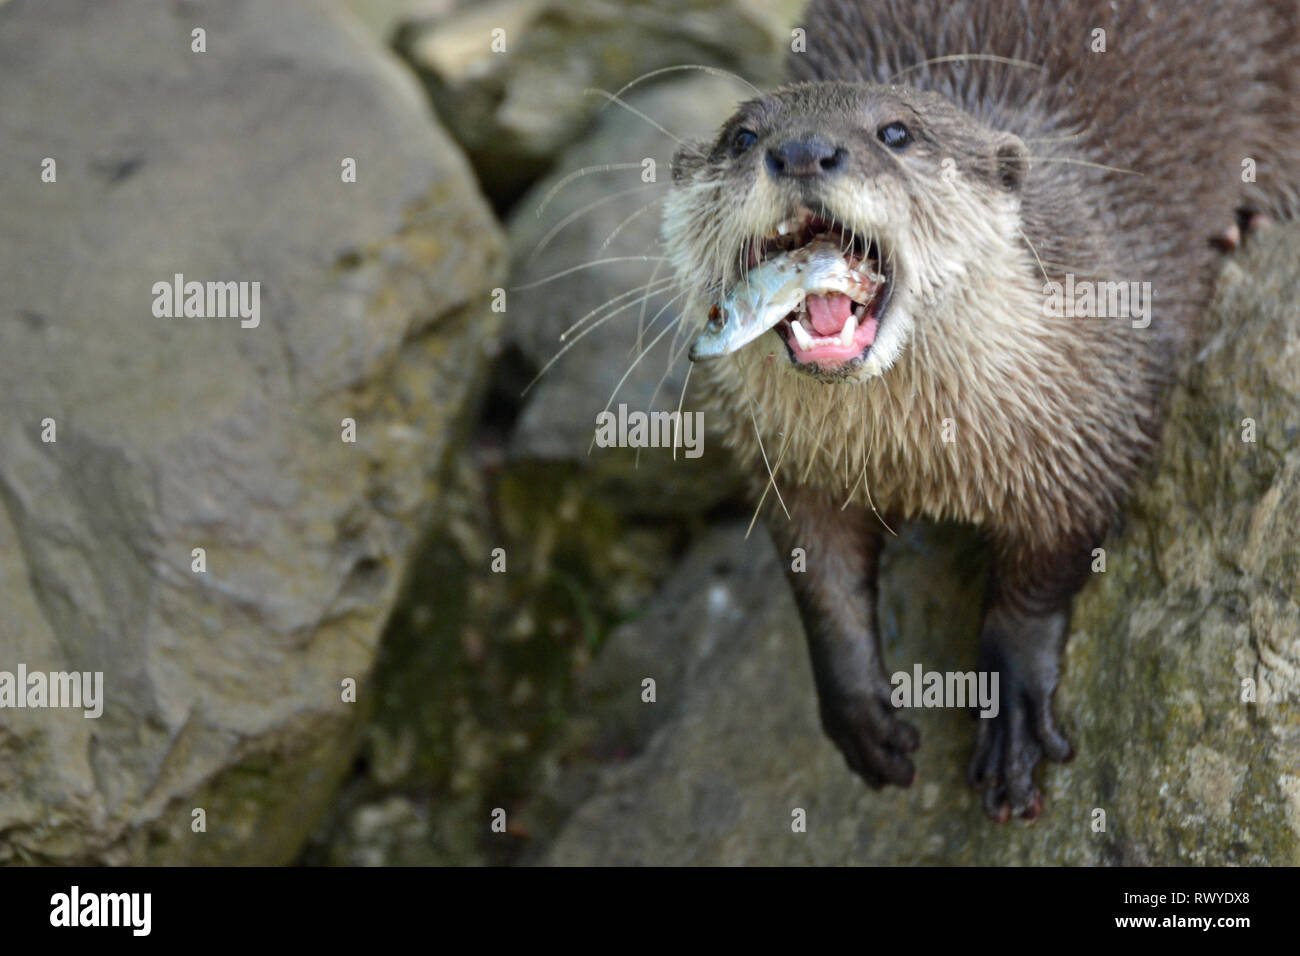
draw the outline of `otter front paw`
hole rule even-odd
[[[975,745],[968,771],[968,781],[981,794],[985,813],[1000,824],[1016,813],[1028,820],[1036,819],[1042,808],[1042,801],[1033,781],[1033,774],[1038,764],[1045,758],[1060,763],[1073,757],[1073,748],[1057,724],[1051,710],[1051,689],[1036,691],[1019,685],[1003,672],[1004,684],[1001,709],[995,717],[979,718]]]
[[[914,727],[898,718],[886,692],[821,701],[821,719],[824,730],[841,752],[850,768],[875,790],[889,784],[909,787],[915,776],[914,765],[904,754],[917,750],[921,737]]]

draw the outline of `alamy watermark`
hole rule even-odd
[[[983,718],[995,718],[1000,711],[999,696],[999,672],[951,672],[925,671],[920,663],[916,663],[912,672],[898,671],[891,675],[891,702],[895,708],[929,707],[947,707],[958,708],[979,707],[979,716]]]
[[[151,908],[152,896],[150,892],[111,893],[82,892],[78,885],[72,885],[69,892],[52,894],[51,899],[50,925],[56,927],[118,927],[131,928],[133,936],[148,936],[151,931]]]
[[[154,316],[160,318],[220,318],[239,317],[242,328],[257,328],[260,323],[260,281],[186,281],[182,273],[176,273],[171,281],[154,282],[151,290],[154,297],[152,309]]]
[[[608,410],[601,411],[596,418],[595,443],[598,447],[669,448],[683,448],[685,458],[699,458],[703,451],[703,412],[628,411],[626,404],[619,403],[617,414]]]
[[[0,669],[0,708],[59,708],[82,709],[86,719],[99,719],[103,710],[103,672],[28,671],[25,664],[19,664],[15,672]]]
[[[1134,329],[1144,329],[1150,325],[1152,302],[1154,295],[1150,282],[1135,282],[1076,280],[1073,273],[1065,275],[1065,283],[1049,280],[1043,287],[1043,314],[1050,318],[1115,318],[1130,319]]]

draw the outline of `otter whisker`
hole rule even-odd
[[[651,183],[630,189],[603,196],[581,207],[563,218],[549,230],[528,258],[529,263],[534,262],[541,253],[558,233],[564,228],[594,209],[620,198],[649,190],[654,188],[659,184]]]
[[[813,440],[818,452],[825,453],[824,437],[829,420],[830,414],[835,408],[834,403],[827,403],[827,407],[822,416],[817,435]],[[817,460],[817,454],[810,455],[804,472],[800,479],[800,484],[805,484]],[[811,437],[810,433],[800,420],[797,424]]]
[[[661,196],[652,200],[639,208],[619,223],[615,228],[604,240],[601,244],[600,249],[605,249],[628,224],[658,203],[663,201],[665,197]]]
[[[1050,279],[1044,266],[1042,260],[1033,244],[1023,230],[1017,227],[1017,231],[1035,257],[1041,272],[1046,283],[1050,283]]]
[[[669,349],[673,353],[670,362],[675,363],[682,352],[689,346],[689,342],[682,346],[682,351],[678,351],[678,340],[683,330],[687,328],[688,324],[684,315],[679,315],[676,320],[676,330]],[[671,368],[671,365],[665,371],[665,376]]]
[[[1146,174],[1138,171],[1108,165],[1094,162],[1066,157],[1056,157],[1032,156],[1027,157],[1032,162],[1056,162],[1082,166],[1142,177]]]
[[[752,399],[750,405],[750,413],[759,447],[763,454],[763,459],[769,475],[769,480],[757,503],[745,536],[747,540],[761,511],[769,489],[775,492],[778,500],[787,519],[790,520],[790,515],[781,496],[775,480],[775,472],[779,468],[788,444],[788,433],[784,440],[778,457],[776,469],[774,470],[768,461],[758,430],[758,426],[754,416]]]
[[[864,490],[868,499],[868,503],[873,514],[875,515],[882,525],[892,536],[897,537],[897,533],[888,524],[877,510],[871,495],[870,488],[870,482],[864,483]],[[864,473],[865,475],[866,464],[864,461]]]
[[[645,316],[648,306],[648,300],[643,300],[637,323],[637,342],[638,348],[643,338],[644,322]],[[651,274],[650,283],[654,282],[664,261],[659,261],[656,265]]]
[[[673,460],[676,461],[676,453],[678,446],[678,439],[680,431],[682,411],[684,400],[694,363],[688,363],[687,370],[679,398],[675,423],[673,450]]]
[[[865,482],[866,473],[870,460],[870,451],[867,450],[859,478],[855,482],[840,510],[846,510],[851,502],[859,484],[863,486],[870,509],[884,527],[892,536],[897,537],[897,533],[891,528],[877,510],[872,499],[869,482]]]
[[[565,341],[569,335],[595,315],[611,305],[625,298],[644,292],[654,286],[660,286],[654,291],[660,291],[672,285],[675,280],[671,279],[664,279],[657,283],[653,281],[626,291],[607,300],[576,321],[559,335],[560,341]],[[637,301],[644,305],[648,300],[649,296],[643,296]]]
[[[1022,140],[1027,143],[1040,143],[1065,142],[1079,139],[1086,135],[1082,130],[1076,132],[1056,137],[1027,137]]]
[[[635,256],[609,257],[577,265],[561,271],[545,278],[521,285],[510,287],[509,291],[522,291],[534,288],[559,279],[579,271],[607,264],[622,262],[642,261],[646,262],[650,261],[659,262],[666,261],[668,257],[639,255]]]
[[[647,408],[653,408],[657,396],[673,366],[681,357],[687,346],[683,345],[681,349],[676,349],[676,335],[670,345],[670,357],[666,365],[664,373],[658,382],[647,403]],[[678,408],[678,418],[674,425],[675,432],[674,436],[673,459],[676,460],[676,452],[677,430],[680,425],[681,400],[684,400],[685,383]],[[634,467],[639,467],[640,448],[638,448]],[[686,379],[688,380],[693,364],[688,363],[688,367]],[[682,323],[680,317],[675,322],[679,330]]]
[[[1043,260],[1046,265],[1050,265],[1053,271],[1064,273],[1073,273],[1077,280],[1083,278],[1089,278],[1100,279],[1105,278],[1105,274],[1092,268],[1085,268],[1069,264],[1056,261],[1049,258]]]
[[[587,335],[601,326],[615,315],[638,304],[638,300],[634,300],[614,310],[589,325],[559,350],[538,372],[521,393],[521,397],[527,394],[531,389],[556,362]],[[654,290],[645,294],[650,295],[657,294]]]
[[[658,395],[673,367],[680,359],[690,344],[689,340],[678,349],[677,342],[678,336],[684,324],[683,317],[679,315],[673,322],[678,330],[675,334],[669,346],[670,355],[663,374],[657,383],[647,403],[647,408],[653,408]],[[681,404],[684,400],[685,388],[685,382],[689,381],[690,373],[694,366],[693,362],[687,364],[687,372],[677,410],[678,417],[674,424],[675,434],[674,438],[673,459],[676,460],[676,432],[680,427]],[[641,449],[637,448],[637,465],[639,468],[639,457]]]
[[[868,461],[864,461],[863,467],[858,478],[854,483],[852,487],[848,490],[848,494],[844,502],[839,510],[843,511],[847,509],[852,500],[854,494],[865,476]]]
[[[629,366],[616,385],[603,411],[608,411],[617,396],[618,392],[632,372],[661,339],[674,327],[670,324],[663,329],[636,358]],[[593,435],[592,443],[589,447],[589,456],[595,444],[595,435]]]
[[[849,485],[849,467],[848,442],[840,444],[840,456],[843,460],[845,469],[844,486],[846,489]]]
[[[670,355],[663,374],[652,393],[649,404],[652,406],[673,367],[685,353],[690,344],[689,340],[678,348],[677,343],[678,337],[676,333],[669,347]],[[685,324],[680,316],[674,321],[678,334],[684,324]],[[688,363],[688,370],[693,367],[693,363]]]
[[[660,68],[643,74],[626,84],[618,90],[615,96],[621,96],[633,87],[647,80],[663,74],[685,70],[697,70],[725,78],[733,79],[747,86],[756,94],[763,95],[763,91],[738,74],[721,68],[697,64],[684,64]]]
[[[657,322],[660,317],[679,300],[687,294],[688,290],[683,290],[668,300],[656,313],[645,327],[647,333]],[[639,342],[642,335],[640,328],[638,331],[638,343],[635,348],[640,348]],[[669,328],[673,327],[670,324]]]
[[[583,91],[585,95],[597,94],[618,105],[647,122],[653,127],[666,135],[680,145],[685,146],[686,142],[668,130],[650,117],[625,102],[617,95],[598,88],[589,88]]]
[[[993,62],[1025,68],[1047,70],[1045,65],[1017,59],[991,54],[951,54],[932,58],[922,61],[904,69],[893,75],[887,82],[891,83],[908,73],[935,64],[973,60]]]
[[[595,165],[581,168],[566,175],[550,189],[537,209],[535,215],[539,219],[545,209],[562,189],[577,179],[590,174],[625,169],[640,169],[642,164],[638,162],[630,162],[628,163],[615,163]]]
[[[763,459],[769,475],[769,485],[776,494],[783,511],[788,520],[790,516],[775,481],[775,472],[768,459],[755,413],[755,403],[746,383],[746,398],[748,405],[752,424],[761,455]],[[783,438],[782,452],[778,455],[778,467],[789,439],[789,431]]]

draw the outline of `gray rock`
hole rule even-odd
[[[105,708],[97,721],[66,710],[0,709],[0,861],[273,863],[290,860],[347,767],[381,631],[484,366],[499,328],[485,292],[501,280],[502,239],[459,151],[430,121],[419,87],[344,15],[319,2],[79,3],[74,0],[16,0],[0,7],[0,237],[0,408],[0,669],[103,671]],[[243,329],[238,318],[156,318],[152,285],[178,273],[193,281],[260,281],[260,325]],[[361,681],[360,706],[341,703],[341,681]],[[358,161],[357,183],[340,181],[344,157]],[[41,158],[57,161],[57,182],[41,182]],[[343,418],[357,420],[357,442],[340,441]],[[191,571],[192,548],[206,549],[206,574]],[[191,30],[206,30],[206,53],[191,52]],[[206,833],[191,832],[193,809],[206,810]],[[41,441],[45,418],[56,422],[57,442]]]
[[[705,456],[695,461],[658,450],[623,449],[598,449],[588,458],[594,418],[631,362],[637,315],[631,311],[585,339],[528,393],[503,462],[499,435],[489,420],[443,484],[437,519],[388,628],[375,676],[379,691],[376,709],[364,732],[363,760],[305,850],[306,863],[413,865],[477,865],[510,862],[531,840],[529,826],[515,827],[530,801],[535,767],[585,731],[568,720],[573,673],[582,671],[614,624],[637,614],[672,567],[691,516],[730,495],[720,447],[706,441]],[[612,107],[601,116],[591,135],[565,153],[555,173],[531,192],[510,224],[517,269],[508,285],[521,285],[599,255],[642,253],[657,241],[658,208],[632,220],[607,251],[599,250],[604,238],[645,201],[628,196],[598,207],[557,234],[553,243],[531,264],[528,254],[556,223],[602,196],[640,185],[640,158],[654,156],[665,178],[671,141],[640,119]],[[553,356],[560,331],[596,304],[641,281],[648,268],[596,268],[555,283],[509,292],[504,337],[535,367]],[[707,76],[671,80],[633,95],[632,104],[684,134],[705,134],[735,104],[739,91],[734,83]],[[619,398],[643,409],[663,373],[667,355],[661,347],[632,372]],[[555,196],[540,219],[534,212],[564,175],[586,164],[633,161],[636,168],[583,177]],[[684,359],[659,394],[655,408],[676,409]],[[487,815],[498,806],[509,812],[508,833],[491,834]],[[492,573],[487,556],[498,546],[508,555],[508,573]],[[507,401],[518,395],[528,376],[507,391],[501,368],[497,384]]]
[[[973,718],[952,710],[918,710],[909,715],[924,736],[911,789],[869,792],[821,733],[798,619],[770,545],[730,528],[698,546],[642,618],[616,633],[587,681],[588,757],[554,773],[530,827],[542,838],[533,860],[552,864],[637,863],[1098,864],[1300,864],[1300,543],[1293,526],[1300,504],[1300,359],[1292,314],[1300,293],[1299,226],[1266,234],[1227,266],[1211,321],[1215,332],[1175,393],[1157,475],[1139,491],[1126,532],[1109,542],[1106,571],[1085,589],[1077,606],[1065,677],[1055,703],[1079,751],[1074,762],[1045,769],[1046,814],[1034,824],[993,825],[984,818],[962,775],[974,735]],[[886,546],[881,615],[887,662],[892,669],[973,670],[984,555],[970,531],[909,528]],[[641,703],[641,680],[657,678],[657,703]],[[807,832],[792,832],[792,813],[806,810]],[[1256,701],[1242,703],[1245,680],[1254,681]],[[1254,443],[1241,440],[1249,417],[1257,429]]]
[[[710,64],[737,70],[750,78],[775,79],[780,54],[790,41],[786,27],[803,0],[763,5],[734,0],[493,0],[460,7],[447,16],[413,19],[399,30],[395,44],[423,79],[441,116],[469,153],[490,195],[504,206],[545,169],[555,155],[573,144],[605,100],[588,89],[619,90],[623,85],[651,71],[684,64]]]

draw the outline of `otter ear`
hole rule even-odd
[[[674,154],[671,161],[671,177],[674,184],[681,182],[697,169],[704,165],[707,158],[704,144],[694,141],[684,142]]]
[[[995,139],[994,152],[995,177],[998,184],[1008,191],[1017,192],[1022,186],[1029,168],[1029,154],[1024,142],[1016,135],[1009,133],[1002,133]]]

